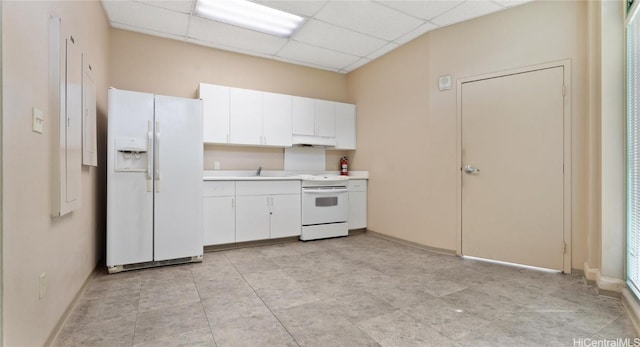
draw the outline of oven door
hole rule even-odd
[[[310,187],[302,189],[302,225],[306,226],[311,225],[345,222],[348,220],[348,191],[346,187]]]

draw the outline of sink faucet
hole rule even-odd
[[[262,168],[260,165],[258,169],[257,168],[256,176],[260,176]]]

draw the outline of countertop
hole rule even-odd
[[[326,171],[324,172],[303,172],[277,171],[263,170],[259,176],[256,176],[256,171],[250,170],[205,170],[203,173],[203,181],[227,181],[231,180],[236,181],[266,181],[289,180],[302,180],[304,175],[339,175],[339,172]],[[368,179],[368,171],[349,171],[349,179]]]

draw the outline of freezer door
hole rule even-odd
[[[202,174],[203,168],[202,111],[201,100],[161,96],[156,96],[155,115],[155,188],[154,241],[156,261],[203,255],[202,204]]]
[[[108,126],[107,191],[107,263],[109,267],[121,265],[153,261],[153,193],[150,188],[151,163],[152,143],[149,137],[153,135],[154,96],[150,94],[112,89],[108,92]]]

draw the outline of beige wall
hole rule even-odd
[[[96,78],[99,125],[105,126],[109,28],[99,1],[51,2],[3,1],[3,131],[2,136],[3,146],[3,268],[4,302],[3,341],[5,346],[36,346],[43,345],[102,255],[101,236],[104,232],[103,207],[99,171],[105,168],[104,156],[100,159],[99,168],[82,168],[82,207],[68,215],[57,218],[50,217],[50,134],[56,130],[50,128],[52,111],[49,107],[48,88],[49,67],[48,62],[49,51],[48,28],[50,15],[61,16],[63,29],[68,29],[91,56]],[[45,118],[44,133],[40,135],[31,131],[31,107],[42,109]],[[38,279],[41,272],[46,272],[46,295],[42,300],[38,300]]]
[[[587,101],[586,2],[560,1],[537,1],[501,12],[430,32],[348,75],[349,102],[358,104],[358,149],[352,161],[354,170],[369,170],[368,226],[371,230],[433,247],[456,250],[456,179],[459,166],[456,162],[456,90],[438,91],[438,76],[451,75],[454,82],[461,78],[571,58],[572,69],[573,147],[572,267],[581,269],[585,258],[589,211],[587,202],[588,134]]]
[[[110,82],[113,87],[168,95],[187,97],[196,97],[199,83],[207,83],[344,102],[347,97],[346,75],[249,56],[200,46],[175,40],[165,39],[111,28],[110,61],[111,65]],[[284,149],[209,145],[205,147],[204,168],[212,171],[214,161],[220,161],[222,169],[233,170],[254,169],[260,166],[268,170],[282,170],[284,161]],[[327,152],[327,170],[338,170],[338,159],[347,152]]]
[[[284,150],[280,148],[266,148],[238,146],[214,145],[205,145],[204,150],[204,166],[205,170],[213,170],[216,160],[220,163],[220,170],[255,170],[260,166],[265,170],[284,170]],[[343,156],[351,157],[352,151],[340,151],[328,150],[326,153],[326,170],[335,171],[340,171],[339,159]]]

